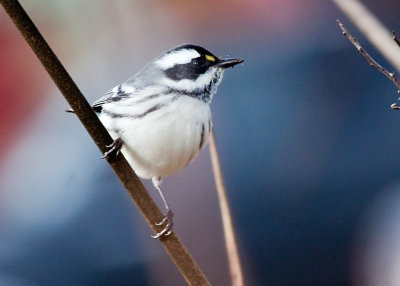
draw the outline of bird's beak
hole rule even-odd
[[[235,65],[242,63],[245,60],[239,59],[220,59],[216,65],[215,66],[223,68],[227,68],[232,67]]]

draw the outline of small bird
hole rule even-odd
[[[145,179],[150,179],[162,198],[166,211],[164,219],[156,225],[164,226],[162,230],[151,237],[157,238],[171,234],[173,225],[173,213],[160,187],[163,178],[176,172],[188,165],[198,154],[201,149],[207,142],[212,126],[210,104],[226,68],[242,63],[243,59],[220,59],[204,48],[191,44],[184,44],[162,54],[157,58],[147,64],[143,69],[123,83],[115,87],[94,103],[92,107],[114,140],[104,156],[116,156],[121,151],[138,176]]]

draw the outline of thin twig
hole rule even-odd
[[[365,50],[351,34],[349,33],[340,20],[336,20],[343,33],[348,39],[356,48],[360,53],[367,61],[370,65],[376,69],[392,81],[395,86],[396,86],[399,91],[400,89],[400,83],[394,72],[389,72],[374,60]]]
[[[369,10],[361,1],[355,0],[332,0],[343,12],[361,32],[374,46],[391,64],[397,71],[400,71],[400,50],[396,43],[393,40],[390,32]]]
[[[382,54],[399,72],[400,70],[400,42],[393,31],[390,39],[390,34],[380,21],[370,12],[364,4],[357,0],[332,0],[352,21],[369,40]],[[395,74],[389,72],[378,64],[374,67],[377,69],[390,79],[396,86],[399,94],[400,90],[398,81]],[[346,36],[349,35],[340,22],[338,21],[339,24]],[[368,57],[372,59],[365,51],[364,56],[371,65],[371,62]],[[400,110],[395,103],[391,105],[392,109]],[[357,50],[359,48],[352,42],[356,46]],[[359,47],[361,46],[357,43]]]
[[[400,47],[400,42],[394,30],[392,32],[392,38],[396,44]]]
[[[380,72],[392,81],[395,86],[397,87],[398,91],[399,94],[400,92],[400,82],[394,72],[390,73],[373,59],[358,42],[347,30],[342,23],[338,20],[337,21],[338,24],[342,30],[343,33],[356,48],[364,57],[370,65]],[[399,108],[396,103],[391,104],[391,109],[396,110],[400,110],[400,106]],[[393,38],[397,43],[396,39],[395,34]]]
[[[391,105],[391,109],[396,110],[400,110],[400,107],[396,105],[398,104],[394,103],[392,104]]]
[[[392,38],[394,41],[398,46],[400,49],[400,41],[396,34],[394,30],[392,32]],[[400,110],[400,107],[396,105],[398,104],[394,103],[391,105],[391,109],[396,110]],[[400,92],[399,90],[398,93]]]
[[[0,0],[0,3],[4,8],[47,71],[86,129],[102,153],[107,151],[106,145],[110,144],[113,140],[99,120],[82,94],[72,79],[31,20],[17,0]],[[156,233],[158,230],[154,223],[162,219],[162,214],[122,154],[112,161],[108,161],[115,172],[125,187],[131,197],[136,203],[152,230]],[[189,285],[209,285],[209,283],[204,275],[182,243],[176,234],[174,233],[166,237],[160,239],[165,249]]]
[[[210,153],[214,175],[219,201],[226,246],[229,264],[232,283],[232,286],[243,286],[243,276],[239,257],[238,250],[233,227],[231,214],[225,188],[220,164],[215,140],[214,132],[212,131],[210,135]]]

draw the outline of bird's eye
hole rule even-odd
[[[194,58],[192,61],[192,63],[196,65],[200,65],[201,63],[201,59],[199,56],[198,58]]]
[[[200,56],[202,57],[199,57],[192,59],[192,63],[195,65],[200,66],[205,64],[206,62],[206,60],[204,56]]]

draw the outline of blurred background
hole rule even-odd
[[[397,91],[390,81],[371,68],[342,35],[336,23],[338,17],[381,64],[392,70],[390,66],[331,2],[314,0],[250,1],[227,0],[217,1],[140,0],[98,1],[22,0],[23,5],[89,101],[93,102],[108,90],[136,73],[144,64],[164,51],[184,43],[194,43],[204,46],[217,55],[244,58],[245,63],[227,71],[212,105],[215,132],[238,240],[246,285],[400,285],[400,142],[397,138],[400,114],[390,110],[390,104],[397,101]],[[186,285],[158,242],[150,238],[150,230],[109,166],[75,116],[64,112],[69,106],[1,7],[0,19],[0,285],[15,286],[60,285]],[[217,200],[208,151],[206,147],[197,159],[184,170],[164,180],[163,189],[175,213],[175,229],[213,285],[229,285],[230,281]],[[363,1],[388,28],[400,32],[398,0],[373,1]],[[150,182],[144,181],[156,202],[161,203]]]

